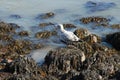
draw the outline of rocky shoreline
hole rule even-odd
[[[0,80],[119,80],[120,78],[120,32],[118,32],[106,35],[106,37],[104,41],[102,38],[95,34],[91,34],[87,29],[81,28],[74,31],[74,32],[78,37],[82,39],[82,42],[67,42],[66,47],[58,48],[54,50],[49,51],[45,58],[45,62],[40,66],[38,66],[36,62],[31,58],[25,56],[28,54],[33,50],[42,48],[46,46],[39,42],[35,42],[31,40],[29,36],[31,34],[27,31],[22,30],[22,27],[19,26],[15,24],[11,23],[0,22]],[[96,16],[95,18],[94,16],[92,17],[81,18],[80,21],[83,24],[87,24],[91,23],[97,25],[94,27],[104,26],[104,27],[120,29],[118,24],[109,25],[109,19],[102,17]],[[40,31],[36,32],[32,38],[39,39],[48,39],[52,36],[57,36],[57,32],[55,31],[49,31],[39,32]],[[54,25],[54,23],[49,22],[51,23],[40,23],[37,29],[46,27],[50,25]],[[66,27],[64,28],[75,28],[78,27],[73,24],[67,23],[63,25]],[[55,14],[51,12],[50,13],[46,13],[42,18],[50,18],[54,16]],[[106,42],[110,43],[113,47],[105,46],[107,45],[102,44],[102,42]],[[40,16],[36,18],[38,18],[42,16],[41,14]]]

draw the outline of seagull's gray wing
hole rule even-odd
[[[70,41],[67,35],[63,34],[60,35],[60,40],[64,41],[65,42]]]

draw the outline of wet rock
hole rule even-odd
[[[15,29],[21,28],[20,27],[20,26],[14,23],[9,23],[9,25],[13,27]]]
[[[82,39],[90,35],[90,33],[87,29],[81,28],[82,29],[78,29],[74,31],[75,36],[76,35],[81,39]]]
[[[40,43],[32,45],[34,46],[34,49],[39,49],[44,47],[45,46]]]
[[[116,6],[116,4],[112,2],[98,2],[88,1],[85,5],[85,6],[88,10],[88,12],[92,12],[92,13],[97,11],[101,11],[108,10],[106,9],[112,8]]]
[[[8,80],[6,79],[12,75],[13,74],[5,72],[0,72],[0,80]]]
[[[43,70],[39,68],[33,59],[26,57],[19,57],[19,58],[15,60],[15,61],[11,63],[6,66],[6,71],[11,73],[13,75],[9,77],[8,76],[8,80],[19,80],[17,79],[26,80],[40,80],[44,77],[46,76],[46,74]],[[43,77],[42,75],[43,73],[44,75]]]
[[[75,28],[77,27],[73,24],[63,24],[64,28]]]
[[[54,24],[50,22],[48,23],[40,23],[39,26],[42,27],[49,26],[50,25],[54,25]]]
[[[120,50],[120,32],[115,32],[117,33],[109,34],[106,36],[107,43],[108,41],[111,45],[112,43],[112,46],[118,50]]]
[[[110,26],[111,28],[116,29],[120,29],[120,24],[114,24]]]
[[[83,52],[80,50],[74,47],[70,48],[61,48],[54,51],[50,51],[45,58],[45,62],[44,65],[46,65],[48,70],[47,70],[49,74],[55,74],[57,76],[64,75],[64,73],[70,73],[68,72],[72,69],[76,69],[74,70],[79,71],[83,61],[85,60],[85,57],[84,52]],[[83,58],[84,56],[84,60]]]
[[[3,59],[3,57],[7,52],[8,54],[8,49],[7,48],[3,46],[4,47],[0,48],[0,57],[2,57]]]
[[[10,14],[10,18],[18,19],[23,18],[19,15],[15,14],[11,15]]]
[[[29,32],[27,31],[22,31],[18,33],[18,35],[23,36],[29,36]]]
[[[12,41],[13,40],[12,36],[4,33],[5,34],[1,33],[0,34],[0,40],[7,41]]]
[[[15,33],[15,31],[14,27],[13,27],[9,24],[8,23],[0,22],[0,33]]]
[[[80,72],[73,70],[69,71],[66,75],[65,73],[61,79],[62,80],[67,80],[65,79],[70,80],[84,80],[84,78],[81,74]]]
[[[94,53],[94,51],[91,45],[90,45],[86,42],[72,42],[67,44],[69,48],[70,47],[73,46],[81,50],[86,54],[84,55],[89,55],[93,53]]]
[[[51,12],[47,12],[49,13],[42,14],[37,16],[36,19],[46,19],[54,17],[55,13]]]
[[[109,48],[103,45],[98,43],[94,43],[93,45],[92,43],[92,47],[94,51],[106,51],[104,52],[109,51],[108,48],[109,50]]]
[[[54,32],[46,31],[44,32],[39,32],[35,34],[35,37],[38,38],[48,38],[52,36],[52,35],[56,35],[56,32],[52,31]]]
[[[2,61],[0,63],[0,69],[1,71],[5,69],[6,63]]]
[[[96,23],[97,26],[108,26],[109,19],[103,17],[97,16],[93,17],[95,16],[91,17],[84,17],[79,20],[84,24],[92,23]]]
[[[120,64],[118,64],[120,60],[120,59],[119,55],[115,54],[111,55],[113,56],[108,56],[105,52],[97,51],[99,52],[95,52],[92,56],[88,57],[85,63],[84,65],[83,63],[85,70],[82,71],[82,75],[83,75],[85,80],[94,80],[92,79],[98,80],[102,80],[100,79],[104,80],[108,80],[112,78],[109,78],[114,75],[117,70],[118,72],[119,67],[117,66],[120,66]],[[115,61],[115,59],[117,60],[119,61]],[[85,67],[86,65],[86,69]]]
[[[119,80],[120,78],[120,70],[116,71],[116,73],[112,78],[112,79]]]
[[[74,31],[75,36],[76,35],[81,39],[86,42],[90,44],[96,43],[100,43],[101,42],[101,38],[98,36],[94,34],[92,34],[86,29],[80,28],[82,29],[78,29]]]
[[[12,60],[16,59],[17,54],[18,55],[22,55],[20,54],[24,55],[30,53],[31,49],[30,46],[31,48],[31,42],[26,40],[15,40],[13,41],[12,41],[5,46],[7,50],[7,54],[4,56],[9,57],[14,59]]]
[[[69,44],[68,43],[67,47],[63,48],[59,48],[53,51],[50,51],[45,58],[45,63],[43,65],[44,69],[45,67],[46,72],[52,76],[55,76],[57,79],[62,80],[67,80],[65,79],[72,80],[80,80],[78,79],[85,80],[108,80],[113,78],[116,74],[116,73],[120,68],[120,58],[118,54],[117,54],[118,52],[114,50],[102,45],[98,43],[95,43],[91,45],[87,44],[89,43],[83,42],[73,42]],[[81,53],[82,51],[85,55],[85,60],[81,62]]]
[[[101,42],[101,38],[98,36],[94,34],[90,34],[90,35],[82,39],[85,41],[90,44],[96,43],[100,43]]]

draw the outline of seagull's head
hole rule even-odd
[[[55,25],[56,29],[59,30],[64,30],[63,24],[59,24]]]

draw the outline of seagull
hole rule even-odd
[[[61,41],[65,43],[66,43],[70,41],[81,41],[80,38],[77,37],[73,32],[65,30],[62,24],[58,24],[56,25],[55,26],[57,30],[58,34],[58,35]]]

